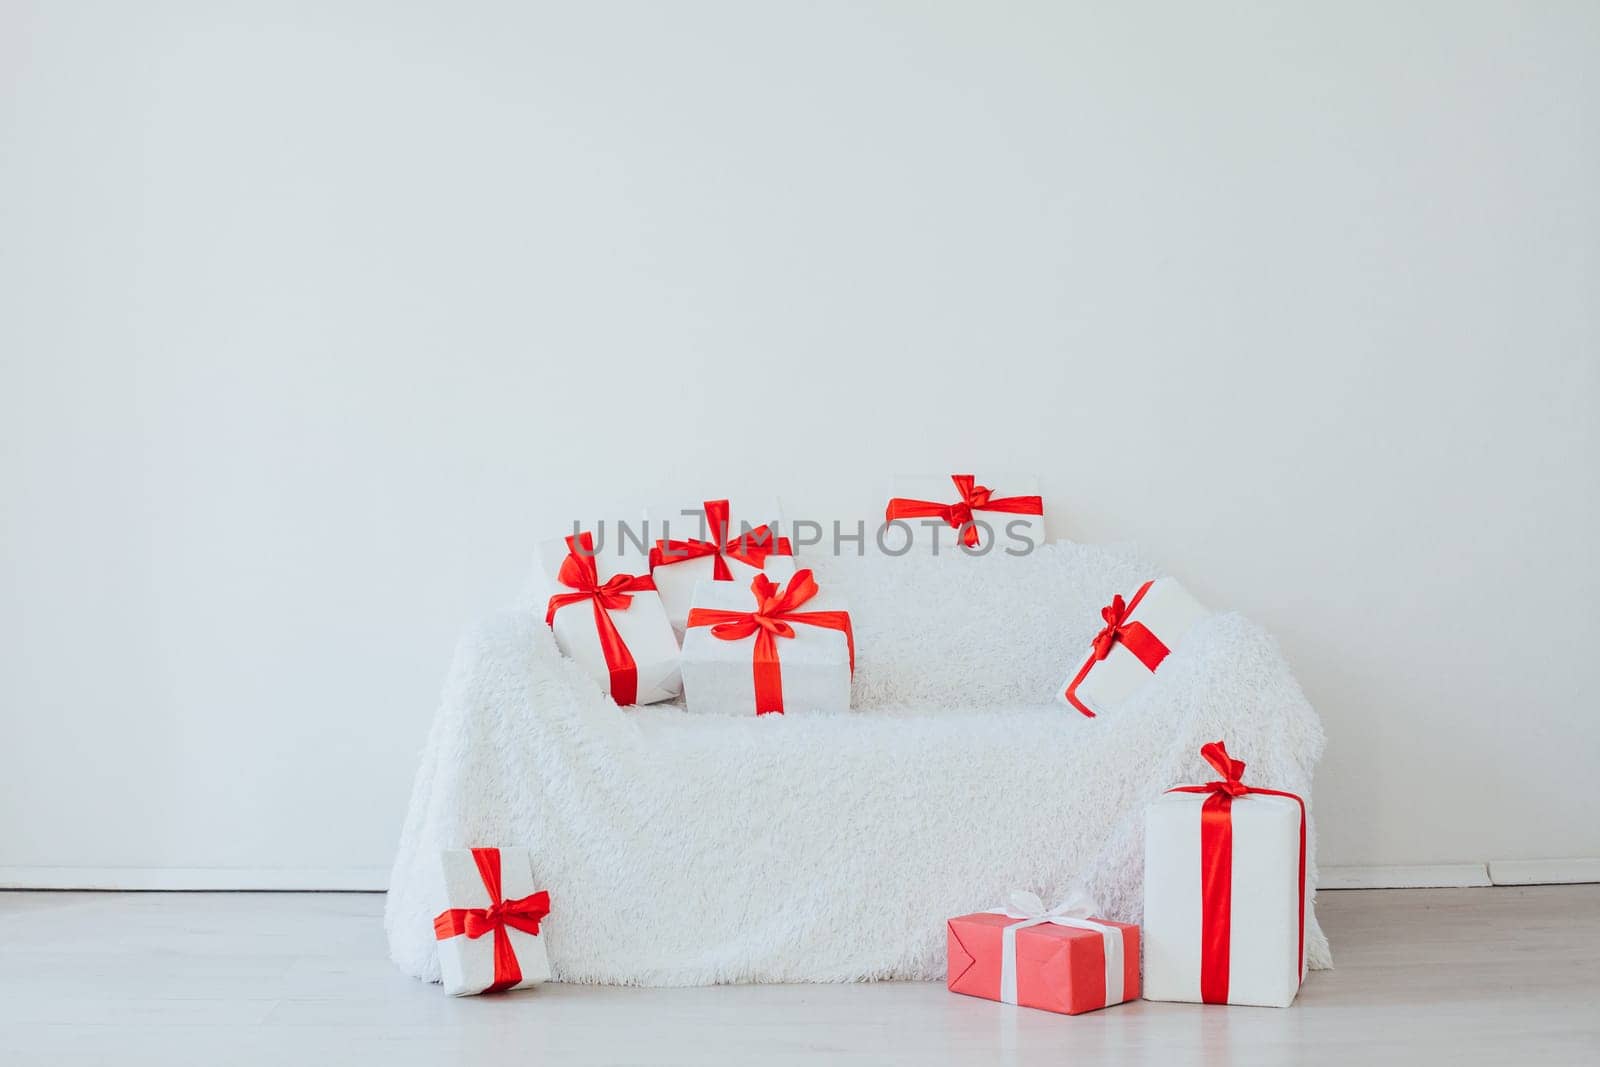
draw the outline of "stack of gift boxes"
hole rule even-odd
[[[1243,784],[1244,762],[1231,758],[1220,741],[1203,746],[1200,753],[1220,777],[1204,784],[1174,786],[1147,807],[1143,927],[1098,917],[1098,907],[1079,892],[1049,909],[1033,893],[1015,892],[1008,906],[951,919],[947,924],[948,988],[953,992],[1073,1015],[1137,999],[1285,1007],[1293,1002],[1304,974],[1305,832],[1304,804],[1295,794]]]
[[[848,709],[855,650],[847,605],[836,593],[821,588],[810,570],[797,568],[789,539],[781,535],[776,506],[736,513],[725,498],[675,516],[647,512],[645,525],[666,531],[698,514],[704,524],[697,537],[656,539],[645,553],[621,534],[602,544],[588,530],[541,546],[541,564],[556,591],[548,601],[546,618],[561,649],[604,685],[619,706],[661,702],[683,694],[692,711],[714,713],[781,713],[788,709],[832,711]]]
[[[1218,777],[1204,784],[1178,784],[1154,799],[1146,811],[1144,927],[1106,918],[1080,889],[1053,906],[1020,889],[1002,906],[947,921],[948,986],[952,992],[1074,1015],[1138,999],[1277,1006],[1291,1004],[1303,978],[1306,826],[1303,801],[1293,794],[1243,783],[1244,763],[1231,757],[1219,740],[1199,752]],[[617,537],[607,546],[586,530],[540,547],[541,564],[554,589],[545,614],[560,649],[604,686],[619,706],[655,703],[683,695],[691,710],[762,715],[796,709],[848,709],[855,648],[847,604],[796,563],[776,506],[736,512],[726,500],[705,501],[698,538],[658,538],[645,553]],[[456,995],[537,985],[551,974],[539,930],[551,901],[534,887],[527,850],[481,848],[444,853],[445,909],[435,921],[445,988]],[[1147,582],[1102,609],[1102,627],[1057,693],[1058,700],[1090,718],[1113,710],[1149,680],[1208,611],[1170,577]],[[913,537],[982,552],[1005,536],[1043,543],[1042,506],[1037,495],[999,496],[967,474],[947,479],[900,479],[885,518],[912,524]],[[645,519],[665,531],[686,515],[655,511]]]
[[[606,687],[619,706],[655,703],[683,695],[691,711],[768,714],[794,708],[834,712],[849,708],[855,646],[847,606],[836,592],[820,587],[813,573],[796,566],[792,543],[782,535],[778,504],[734,508],[728,499],[714,499],[695,509],[647,509],[644,529],[662,532],[646,551],[619,531],[609,541],[588,530],[540,546],[541,567],[555,590],[545,616],[560,648]],[[1007,480],[1008,490],[1030,488],[1032,493],[1002,495],[966,473],[945,478],[896,478],[884,519],[901,524],[907,535],[906,552],[915,545],[984,554],[1002,544],[1038,545],[1044,542],[1043,507],[1036,485],[1023,478]],[[673,538],[670,531],[696,520],[698,536]]]

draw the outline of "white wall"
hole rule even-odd
[[[1090,5],[420,4],[0,3],[0,501],[0,715],[0,866],[380,868],[388,863],[418,752],[459,627],[514,596],[538,536],[663,487],[686,494],[777,486],[795,513],[866,515],[881,471],[1037,468],[1060,537],[1137,541],[1213,603],[1246,611],[1279,633],[1332,739],[1317,787],[1328,864],[1395,864],[1600,855],[1592,776],[1600,765],[1597,522],[1600,235],[1600,8],[1591,3],[1271,5]]]

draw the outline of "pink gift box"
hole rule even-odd
[[[1004,929],[1011,925],[1019,926],[1015,934],[1016,1005],[1067,1014],[1079,1014],[1141,997],[1139,926],[1095,918],[1094,922],[1120,931],[1122,942],[1122,989],[1115,999],[1108,998],[1107,960],[1104,937],[1100,932],[1046,923],[1022,926],[1023,920],[997,913],[977,913],[950,919],[947,924],[947,986],[950,991],[997,1001],[1002,1000]]]

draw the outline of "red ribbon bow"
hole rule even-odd
[[[1136,656],[1147,669],[1154,671],[1171,651],[1143,623],[1127,619],[1138,606],[1153,584],[1152,579],[1140,586],[1131,600],[1125,603],[1121,594],[1115,595],[1111,604],[1101,610],[1105,625],[1095,636],[1092,643],[1092,653],[1066,688],[1065,697],[1070,704],[1086,716],[1094,717],[1095,713],[1076,697],[1077,690],[1095,664],[1107,658],[1115,645],[1120,643]]]
[[[473,848],[471,852],[490,899],[488,908],[456,908],[441,912],[434,920],[436,941],[463,935],[472,940],[492,932],[494,938],[494,967],[493,982],[484,992],[495,992],[514,987],[522,981],[521,970],[507,930],[515,929],[533,936],[539,935],[541,921],[550,911],[548,891],[540,891],[512,901],[503,901],[501,878],[501,853],[496,848]]]
[[[712,636],[727,641],[739,640],[754,634],[753,667],[756,714],[783,713],[782,675],[776,638],[795,638],[794,622],[843,632],[847,639],[850,667],[854,669],[853,633],[848,612],[840,610],[801,612],[794,610],[820,592],[811,570],[803,569],[796,572],[782,591],[767,575],[757,575],[750,586],[758,604],[754,611],[692,608],[687,619],[687,627],[710,626]]]
[[[659,566],[710,556],[713,560],[713,580],[732,581],[734,576],[726,561],[729,556],[757,569],[763,568],[769,555],[793,556],[792,545],[787,538],[777,536],[773,525],[768,523],[731,538],[728,533],[729,519],[729,500],[704,501],[704,513],[710,539],[658,540],[649,555],[649,565],[652,572]]]
[[[614,610],[627,610],[631,604],[633,592],[652,590],[656,587],[649,575],[617,574],[601,585],[599,581],[592,534],[585,532],[565,538],[570,553],[560,566],[557,581],[576,591],[551,595],[547,605],[546,625],[552,627],[555,614],[562,607],[587,601],[592,601],[597,633],[610,678],[610,694],[619,706],[634,705],[637,700],[637,665],[608,612]]]
[[[1229,985],[1231,934],[1231,879],[1233,868],[1232,804],[1235,798],[1253,794],[1279,796],[1295,800],[1300,807],[1299,890],[1299,944],[1294,962],[1296,985],[1301,977],[1304,955],[1306,839],[1306,817],[1304,799],[1293,793],[1244,785],[1241,780],[1246,764],[1229,756],[1221,740],[1204,745],[1199,752],[1223,778],[1201,785],[1175,787],[1167,792],[1209,793],[1202,806],[1201,831],[1202,929],[1201,992],[1204,1003],[1227,1003]]]
[[[1206,783],[1205,788],[1215,794],[1225,794],[1231,797],[1246,795],[1253,790],[1242,783],[1242,776],[1246,765],[1243,761],[1232,758],[1226,751],[1224,742],[1218,741],[1203,746],[1200,751],[1203,758],[1219,773],[1223,775],[1223,779]]]
[[[976,484],[974,474],[952,474],[951,478],[961,498],[953,504],[904,498],[894,498],[889,501],[885,513],[886,522],[901,519],[932,517],[941,519],[950,526],[961,531],[961,541],[968,548],[977,547],[979,536],[973,513],[977,510],[1017,514],[1043,515],[1042,496],[994,497],[990,488]]]

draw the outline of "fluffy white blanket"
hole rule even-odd
[[[825,558],[805,561],[849,597],[859,646],[854,712],[735,718],[690,715],[674,705],[623,711],[556,648],[535,603],[492,619],[463,637],[421,763],[392,878],[385,916],[393,958],[406,973],[438,980],[431,919],[441,906],[438,850],[482,844],[527,844],[554,905],[545,932],[554,977],[564,981],[655,985],[942,978],[947,917],[1001,905],[1012,888],[1030,888],[1050,900],[1081,880],[1113,920],[1138,921],[1142,904],[1142,810],[1163,788],[1213,778],[1197,754],[1202,743],[1220,738],[1249,765],[1245,781],[1310,795],[1312,770],[1324,744],[1320,725],[1269,635],[1237,614],[1219,614],[1199,626],[1144,690],[1116,713],[1089,720],[1049,699],[1098,626],[1101,606],[1157,573],[1128,552],[1060,542],[1024,558]],[[1306,939],[1311,967],[1328,966],[1329,950],[1312,911]],[[1315,885],[1314,833],[1309,877]]]

